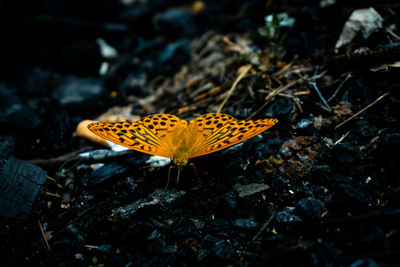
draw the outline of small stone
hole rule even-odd
[[[265,154],[273,154],[278,150],[280,146],[283,142],[281,139],[276,138],[274,139],[269,139],[264,142],[265,143],[260,143],[264,145],[263,148]]]
[[[38,127],[40,123],[40,118],[30,106],[24,101],[20,98],[16,89],[8,88],[4,84],[0,84],[0,121],[3,127],[16,130],[28,130],[30,131],[34,128]]]
[[[185,194],[185,191],[174,190],[173,188],[169,188],[165,193],[158,189],[153,192],[154,193],[149,194],[146,198],[140,199],[134,202],[123,207],[116,208],[112,212],[112,216],[120,216],[121,218],[128,219],[139,210],[144,208],[148,206],[162,205],[168,205],[170,204]]]
[[[297,134],[298,135],[313,135],[315,129],[313,120],[309,118],[304,118],[300,120],[295,126]]]
[[[293,153],[292,152],[289,148],[285,146],[281,146],[281,148],[279,150],[278,154],[284,158],[287,158],[292,157]]]
[[[259,225],[259,223],[254,221],[250,219],[237,219],[232,222],[232,225],[239,228],[248,229],[253,229],[258,227]]]
[[[127,171],[129,167],[115,162],[113,163],[107,164],[100,168],[92,172],[89,178],[89,182],[91,185],[95,185],[99,184],[116,177],[122,174]]]
[[[52,94],[54,98],[58,100],[61,105],[76,106],[83,105],[87,105],[87,103],[91,103],[102,96],[105,91],[105,89],[101,81],[102,80],[91,78],[81,78],[73,76],[68,76],[64,81],[59,87],[54,90]]]
[[[140,209],[142,209],[146,207],[147,206],[153,206],[158,204],[160,200],[156,199],[140,199],[128,205],[113,210],[113,215],[117,215],[121,217],[122,218],[128,219]]]
[[[169,245],[167,246],[163,246],[165,247],[161,248],[161,252],[167,254],[173,254],[177,252],[178,250],[179,249],[175,246]]]
[[[227,220],[219,218],[212,220],[210,224],[207,227],[208,230],[217,231],[222,231],[226,230],[230,228],[230,224]]]
[[[362,203],[366,203],[370,201],[368,199],[366,196],[353,186],[346,184],[340,184],[340,186],[342,189],[345,195],[352,199]]]
[[[358,147],[348,144],[340,143],[335,146],[334,151],[334,155],[336,162],[337,160],[338,165],[347,166],[355,162],[358,157],[359,151]]]
[[[153,19],[153,23],[154,27],[157,31],[169,34],[176,34],[182,32],[187,34],[192,32],[195,30],[193,20],[194,14],[185,10],[181,9],[171,8],[160,14]]]
[[[174,72],[179,69],[180,66],[190,61],[191,57],[191,51],[190,44],[187,40],[182,40],[174,43],[168,44],[165,48],[161,53],[158,59],[159,71],[163,73],[170,73]]]
[[[244,197],[252,195],[269,189],[270,188],[269,186],[265,184],[254,183],[252,184],[243,185],[237,184],[234,187],[234,189],[239,193],[239,197],[243,198]]]
[[[233,192],[235,191],[229,191],[229,192],[225,194],[225,200],[228,208],[232,210],[236,209],[237,205],[237,201],[236,199],[237,197],[235,193]]]
[[[319,200],[311,197],[309,198],[304,198],[299,201],[296,206],[295,211],[301,218],[308,219],[316,219],[321,217],[322,213],[322,202]]]
[[[289,183],[289,181],[283,177],[281,176],[280,176],[276,178],[272,181],[272,188],[275,189],[280,189],[282,188]]]
[[[203,245],[213,245],[220,241],[221,240],[209,234],[207,234],[203,239],[202,241]]]
[[[219,258],[224,259],[230,259],[234,252],[234,250],[230,242],[221,240],[222,241],[217,242],[215,246],[212,249],[213,253]]]
[[[362,137],[368,139],[370,139],[376,136],[378,131],[378,129],[376,126],[367,124],[366,124],[359,126],[357,129],[358,134]]]
[[[194,224],[194,225],[198,230],[204,228],[205,224],[205,222],[201,220],[195,219],[191,219],[191,220]]]
[[[281,144],[281,146],[279,152],[280,155],[285,158],[288,158],[294,155],[292,154],[294,153],[301,150],[302,148],[307,146],[311,144],[312,140],[312,138],[305,136],[298,136],[300,137],[290,139]]]
[[[144,71],[137,71],[139,72],[134,72],[130,74],[120,86],[120,90],[129,96],[132,95],[140,97],[144,97],[149,95],[149,91],[147,90],[148,76]]]
[[[266,116],[271,117],[275,117],[279,115],[287,115],[291,112],[293,108],[293,104],[291,100],[287,98],[281,98],[274,101],[272,103],[266,112]]]
[[[307,118],[304,118],[300,120],[295,126],[296,129],[303,129],[311,125],[313,125],[313,121]]]
[[[293,214],[286,210],[284,210],[277,213],[275,219],[276,219],[278,223],[286,223],[297,222],[301,222],[302,220],[297,216]]]
[[[153,10],[157,7],[156,3],[151,4],[150,5],[148,1],[130,1],[130,3],[123,8],[119,16],[119,19],[124,22],[130,24],[137,23],[147,17],[151,16]],[[125,1],[120,1],[123,2]]]
[[[348,266],[352,267],[377,267],[381,266],[377,264],[373,259],[369,258],[365,258],[363,259],[359,259],[354,262]]]
[[[198,253],[197,258],[198,261],[203,261],[207,256],[210,252],[208,249],[204,249]]]
[[[158,229],[155,229],[147,238],[147,240],[152,240],[156,239],[160,237],[160,233]]]
[[[111,253],[112,252],[112,248],[111,245],[107,244],[103,244],[101,245],[96,249],[99,251],[107,253]]]
[[[71,224],[72,225],[68,225],[66,229],[67,233],[71,236],[77,241],[81,244],[84,244],[85,242],[84,236],[83,235],[80,229],[78,229],[75,225]]]
[[[306,165],[311,165],[313,163],[313,159],[309,157],[309,156],[304,153],[296,153],[296,158],[301,164]]]
[[[335,181],[339,183],[344,183],[348,184],[353,182],[353,178],[344,176],[339,174],[334,174],[331,176],[334,180]]]

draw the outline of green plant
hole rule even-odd
[[[259,34],[264,37],[268,39],[268,52],[267,56],[268,56],[270,60],[275,61],[281,53],[283,49],[283,43],[285,40],[287,35],[287,31],[281,29],[285,27],[290,27],[294,24],[294,19],[289,17],[286,13],[277,14],[274,13],[265,17],[265,26],[258,28]]]

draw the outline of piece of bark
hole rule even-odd
[[[13,155],[13,150],[15,142],[15,140],[14,138],[10,136],[6,136],[0,135],[0,166],[2,163],[1,161],[6,159]]]
[[[31,212],[32,206],[39,192],[46,179],[47,175],[45,171],[38,167],[22,160],[17,159],[13,157],[9,157],[8,159],[2,159],[0,163],[0,216],[5,217],[12,218],[17,216],[29,214]]]
[[[100,168],[92,172],[89,178],[89,183],[92,185],[96,185],[110,179],[121,175],[129,169],[129,166],[123,165],[119,163],[114,162],[114,163],[107,164]]]

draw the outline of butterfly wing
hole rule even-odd
[[[199,117],[189,123],[189,129],[195,133],[196,139],[195,143],[191,152],[190,158],[196,157],[215,152],[246,140],[258,134],[263,132],[277,123],[277,119],[244,120],[240,121],[229,115],[217,113],[210,113]]]
[[[132,123],[128,122],[109,123],[103,122],[88,124],[88,129],[97,135],[107,140],[120,145],[145,153],[169,158],[173,158],[173,152],[168,144],[168,133],[174,132],[177,128],[187,124],[187,122],[175,116],[167,114],[158,114],[145,117],[138,121]]]

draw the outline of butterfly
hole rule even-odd
[[[136,122],[124,122],[112,123],[104,122],[92,123],[88,125],[88,129],[97,135],[109,141],[147,154],[170,158],[178,168],[179,171],[188,164],[189,159],[208,154],[224,149],[246,140],[268,129],[277,123],[277,119],[271,118],[252,120],[237,120],[232,116],[220,113],[208,113],[190,121],[183,120],[176,116],[168,114],[157,114],[147,116]]]

